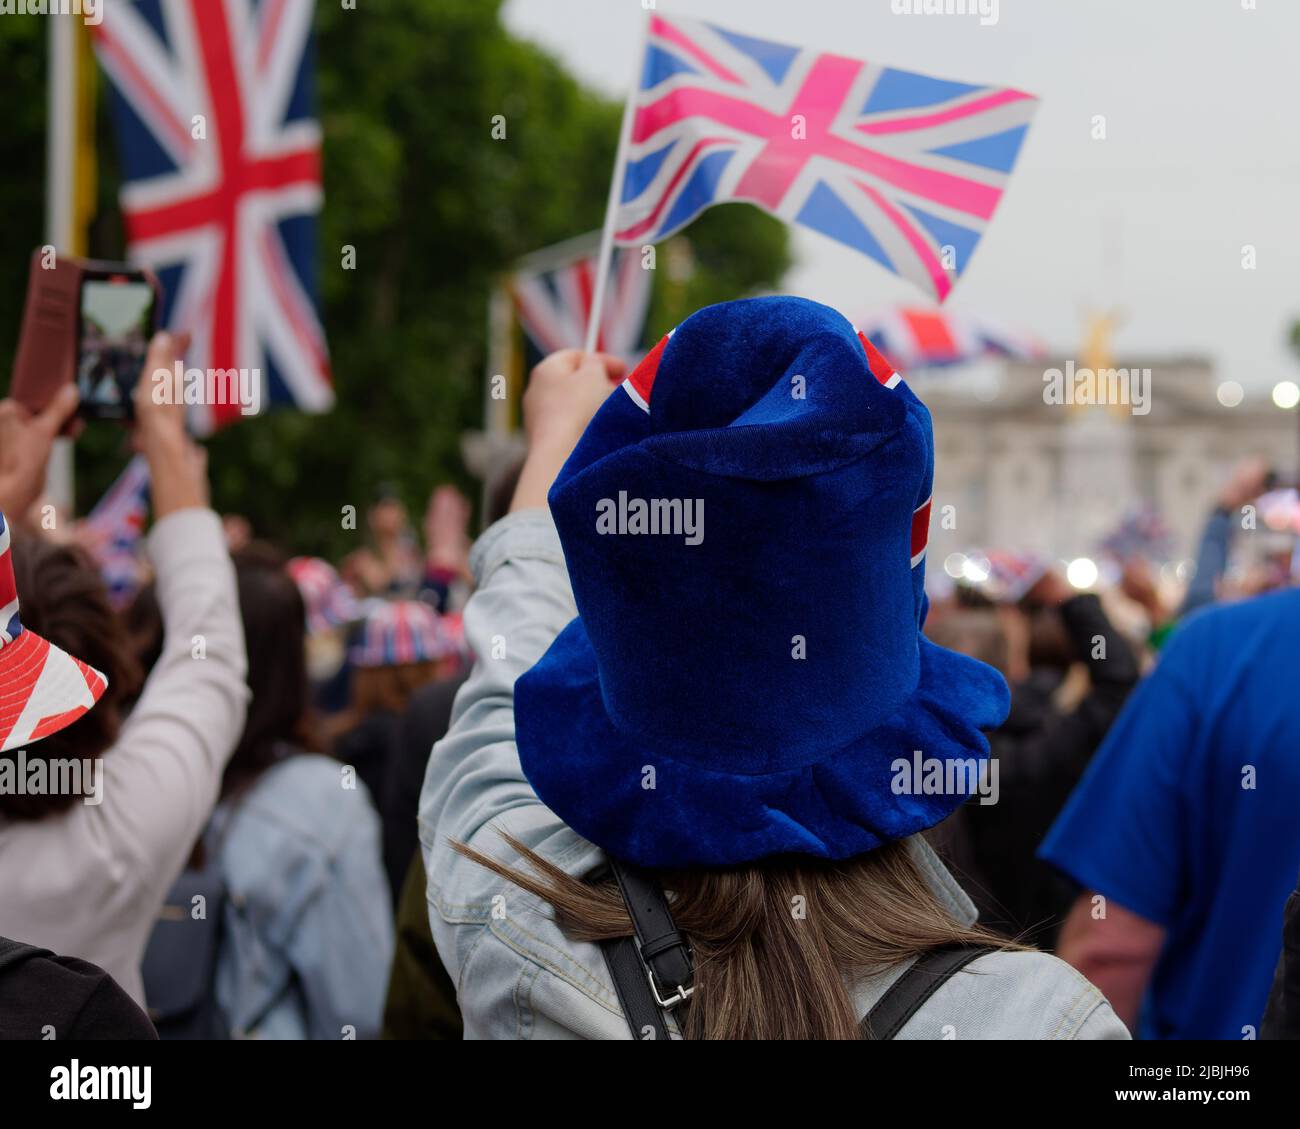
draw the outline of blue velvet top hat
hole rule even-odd
[[[971,778],[944,766],[983,763],[989,748],[981,730],[1002,723],[1010,705],[1006,683],[992,667],[932,644],[920,633],[926,609],[923,576],[933,475],[933,437],[928,411],[873,348],[837,312],[808,300],[774,297],[725,303],[698,311],[659,344],[599,409],[548,495],[580,613],[514,689],[517,739],[524,771],[540,798],[570,826],[617,858],[650,867],[725,866],[791,853],[841,860],[932,826],[958,807],[970,790],[932,785]]]

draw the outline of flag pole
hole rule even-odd
[[[612,255],[615,220],[625,177],[625,159],[630,143],[636,99],[640,82],[635,79],[629,88],[624,106],[615,163],[611,181],[598,258],[597,274],[587,329],[584,351],[590,353],[595,350],[598,340],[604,301]],[[644,65],[648,16],[642,26],[640,59]]]
[[[69,15],[48,19],[47,130],[45,204],[45,242],[55,248],[56,255],[76,255],[76,157],[78,106],[77,46],[75,20]],[[74,457],[72,440],[62,437],[55,440],[47,466],[47,496],[59,516],[71,519],[74,505]]]

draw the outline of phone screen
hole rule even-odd
[[[89,418],[127,419],[133,416],[131,398],[142,368],[153,326],[155,293],[148,281],[137,276],[122,274],[84,278],[81,284],[77,375],[81,414]]]

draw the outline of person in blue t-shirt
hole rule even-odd
[[[1294,691],[1300,664],[1300,591],[1292,589],[1199,612],[1178,628],[1152,674],[1134,692],[1038,853],[1084,887],[1062,930],[1058,954],[1098,986],[1131,1029],[1141,1010],[1141,1036],[1151,1038],[1252,1038],[1256,1035],[1279,957],[1283,910],[1300,864],[1300,716]]]

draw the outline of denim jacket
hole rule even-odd
[[[216,846],[227,894],[215,992],[235,1036],[276,1039],[332,1039],[377,1037],[394,943],[392,909],[382,862],[379,819],[363,786],[343,787],[342,764],[320,755],[291,755],[267,770],[245,796],[217,808],[207,841]]]
[[[605,863],[602,851],[570,829],[535,796],[522,772],[515,744],[512,687],[576,613],[558,536],[545,510],[512,513],[485,532],[474,547],[470,563],[479,587],[463,613],[468,640],[479,661],[456,699],[450,730],[433,748],[421,797],[419,820],[432,933],[440,956],[456,984],[467,1038],[527,1039],[540,1038],[631,1039],[599,946],[566,938],[544,903],[455,852],[450,844],[461,841],[512,866],[520,861],[499,833],[503,830],[570,874],[587,876]],[[1128,1038],[1127,1031],[1096,988],[1066,964],[1046,953],[998,953],[983,955],[945,983],[899,1032],[902,1039],[981,1038],[1061,1039]],[[939,899],[958,921],[975,921],[974,905],[919,835],[908,844]],[[859,1014],[864,1014],[908,966],[851,983]]]

